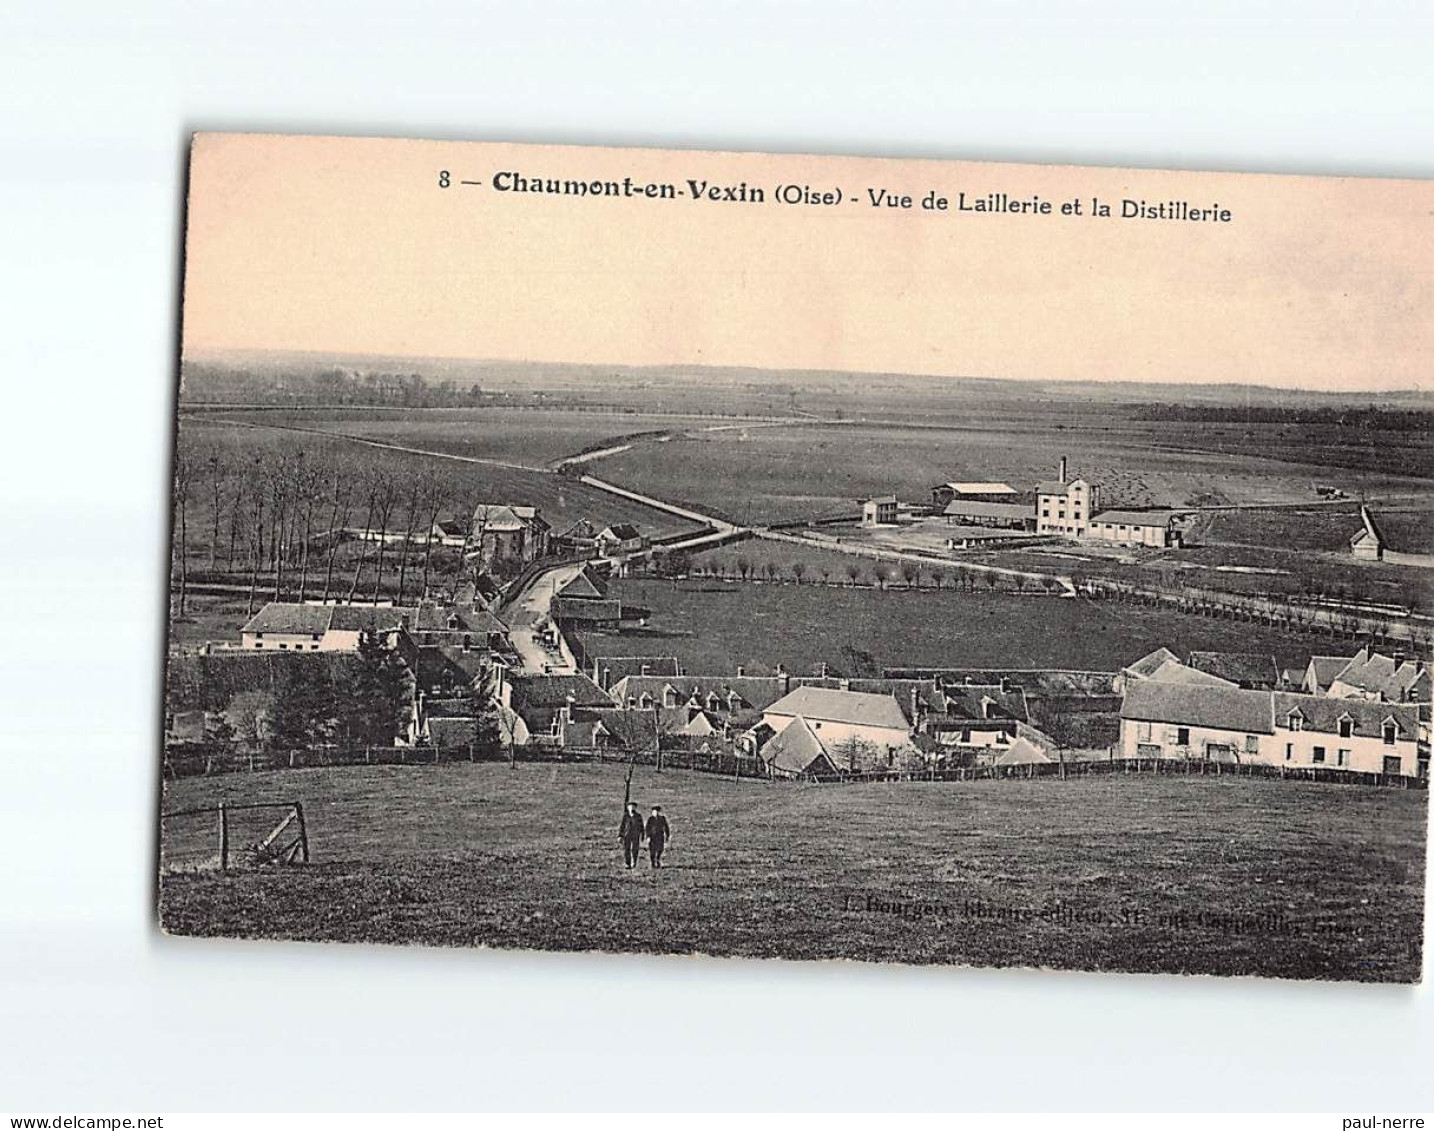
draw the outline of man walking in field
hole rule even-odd
[[[640,850],[644,832],[644,823],[638,807],[635,803],[629,801],[622,819],[619,830],[619,838],[623,846],[626,868],[633,869],[640,858]]]
[[[652,869],[661,868],[661,858],[666,844],[670,837],[670,827],[659,806],[654,806],[645,826],[645,833],[647,838]]]

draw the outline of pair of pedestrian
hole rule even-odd
[[[637,803],[628,802],[619,830],[619,838],[623,846],[625,863],[628,869],[634,868],[640,860],[642,841],[646,839],[652,869],[659,869],[665,847],[671,836],[670,827],[660,806],[653,806],[650,816],[644,821]]]

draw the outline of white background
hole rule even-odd
[[[778,10],[721,3],[288,3],[11,4],[0,17],[0,354],[5,388],[0,468],[0,583],[6,628],[0,666],[0,1110],[477,1109],[536,1105],[1229,1108],[1392,1110],[1434,1107],[1434,1003],[1426,990],[1271,982],[165,941],[150,926],[158,692],[164,609],[166,484],[175,361],[182,159],[188,130],[230,128],[1423,177],[1434,175],[1434,35],[1428,4],[790,4]]]

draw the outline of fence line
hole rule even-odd
[[[608,763],[694,771],[733,778],[772,781],[804,780],[821,784],[848,784],[1042,779],[1113,775],[1231,776],[1427,790],[1428,778],[1316,767],[1291,767],[1258,763],[1225,763],[1203,759],[1121,758],[1036,763],[1012,766],[984,765],[921,770],[895,770],[803,775],[796,779],[771,775],[759,757],[729,752],[674,749],[632,751],[605,747],[560,747],[544,743],[513,747],[500,755],[481,755],[471,746],[324,748],[284,751],[166,750],[162,764],[165,779],[232,773],[370,765],[421,766],[466,762],[513,763]]]

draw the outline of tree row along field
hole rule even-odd
[[[174,576],[179,584],[221,583],[253,588],[259,602],[276,592],[293,592],[309,599],[413,599],[440,580],[449,589],[462,578],[461,548],[439,546],[424,539],[435,520],[471,515],[480,502],[535,505],[558,532],[585,517],[599,526],[632,521],[654,538],[700,529],[695,523],[557,475],[448,460],[276,429],[184,420],[180,425],[175,480]],[[409,545],[384,545],[361,538],[362,531],[407,532]]]
[[[675,581],[625,579],[614,589],[624,603],[646,608],[651,615],[646,629],[621,633],[584,633],[580,638],[585,655],[676,655],[685,670],[697,674],[731,672],[740,664],[751,670],[782,663],[793,672],[808,672],[823,661],[848,674],[878,674],[881,667],[1059,668],[1116,671],[1162,645],[1182,655],[1192,650],[1267,652],[1285,666],[1303,666],[1310,655],[1353,650],[1353,646],[1322,634],[1186,615],[1171,609],[1121,603],[991,591],[980,583],[973,589],[880,589],[864,566],[857,586],[845,584],[845,575],[832,575],[829,584],[796,584],[789,576],[759,583],[697,578]],[[865,656],[870,671],[853,670],[856,656]]]
[[[314,863],[306,868],[228,873],[167,873],[160,880],[161,923],[171,933],[213,936],[935,963],[1404,981],[1419,974],[1423,855],[1408,850],[1424,836],[1428,794],[1245,779],[1139,777],[891,786],[764,783],[641,768],[632,795],[642,805],[662,804],[675,835],[660,874],[622,869],[615,833],[626,773],[621,765],[478,765],[360,767],[194,778],[165,783],[165,810],[303,797]],[[176,857],[191,859],[213,850],[214,821],[176,817],[164,834]]]

